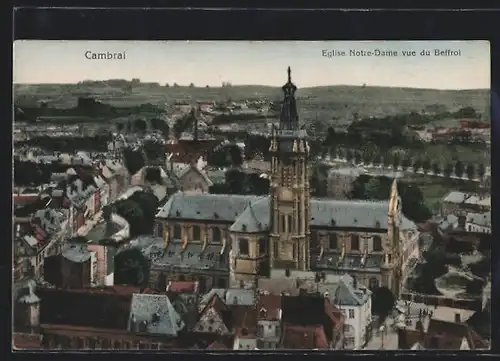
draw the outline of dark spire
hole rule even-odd
[[[287,70],[288,76],[288,80],[286,84],[282,88],[284,94],[284,98],[281,111],[280,120],[280,129],[293,130],[298,129],[298,114],[296,106],[295,91],[296,93],[297,87],[292,83],[291,76],[291,69],[289,66]]]
[[[193,123],[193,137],[196,142],[198,139],[198,118],[196,112],[196,108],[194,107],[192,107],[191,111],[191,115]]]

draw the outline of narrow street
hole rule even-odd
[[[384,329],[386,330],[382,333],[379,329],[374,329],[373,332],[372,338],[363,349],[368,350],[394,350],[398,349],[398,337],[396,332],[392,326],[394,321],[390,316],[386,319]]]

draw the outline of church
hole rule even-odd
[[[418,231],[416,225],[402,214],[396,180],[393,184],[390,198],[386,201],[341,200],[311,197],[308,134],[300,125],[295,94],[298,88],[292,83],[290,67],[288,70],[288,80],[282,89],[284,95],[279,124],[273,131],[270,149],[271,155],[270,194],[266,196],[174,193],[156,216],[156,234],[163,239],[165,250],[163,258],[152,263],[152,275],[162,278],[198,279],[203,285],[199,288],[224,287],[253,287],[260,278],[301,277],[314,275],[319,281],[331,274],[349,274],[356,277],[359,282],[372,289],[382,286],[389,288],[395,295],[399,295],[411,264],[410,259],[418,256]],[[187,269],[182,263],[191,264]]]

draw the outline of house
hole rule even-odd
[[[195,332],[205,332],[214,333],[222,335],[234,335],[233,349],[240,350],[252,350],[257,347],[256,326],[256,312],[254,305],[250,306],[236,305],[226,305],[216,292],[211,299],[200,313],[198,321],[193,330]]]
[[[340,280],[336,289],[333,295],[325,294],[325,298],[333,297],[333,302],[343,313],[345,317],[345,328],[344,332],[345,342],[345,348],[352,349],[362,349],[365,344],[370,340],[371,336],[372,321],[371,298],[371,291],[364,286],[357,283],[357,279],[345,274]]]
[[[180,189],[186,192],[203,193],[208,193],[209,187],[213,185],[212,181],[210,179],[205,172],[195,165],[188,165],[177,171],[176,175],[178,182],[179,189]]]
[[[221,299],[224,304],[229,305],[252,306],[256,304],[256,297],[255,290],[251,289],[231,288],[227,289],[221,288],[212,288],[209,292],[204,295],[203,296],[200,301],[200,307],[205,307],[215,294]]]
[[[363,169],[357,168],[338,168],[329,170],[327,178],[327,196],[337,199],[348,199],[352,190],[354,186],[354,182],[360,175],[365,173]]]
[[[343,348],[344,342],[344,316],[340,310],[336,307],[327,299],[320,295],[308,295],[303,293],[298,296],[283,296],[281,309],[282,311],[282,327],[283,333],[280,348],[291,349],[338,349]]]
[[[280,295],[260,294],[257,307],[257,347],[260,349],[274,349],[278,348],[282,334],[281,324],[282,318],[282,312],[281,308],[282,296]]]
[[[491,197],[483,194],[472,194],[456,191],[451,191],[442,199],[441,214],[442,216],[446,216],[452,214],[456,216],[463,215],[470,212],[484,213],[485,212],[491,211]]]
[[[137,333],[153,335],[162,335],[170,337],[175,337],[185,326],[184,322],[173,306],[167,295],[143,294],[134,294],[132,297],[128,322],[128,331]]]
[[[433,319],[428,320],[422,319],[417,322],[416,329],[399,328],[397,333],[398,335],[398,349],[451,350],[479,350],[488,348],[488,344],[469,326],[465,323],[457,322],[450,322]]]
[[[491,233],[491,212],[481,213],[474,213],[470,212],[472,213],[467,213],[466,217],[466,221],[465,228],[467,232],[486,233]]]

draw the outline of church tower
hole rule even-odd
[[[388,232],[387,236],[390,243],[391,247],[386,250],[384,254],[384,262],[382,266],[382,285],[390,289],[397,298],[402,290],[401,278],[402,256],[402,249],[400,237],[400,227],[402,216],[402,202],[398,192],[397,179],[394,179],[391,189],[391,193],[389,201],[388,214]]]
[[[296,88],[291,79],[291,70],[289,66],[288,71],[288,81],[282,88],[284,95],[280,118],[279,127],[273,127],[270,149],[271,157],[270,203],[271,209],[271,225],[269,241],[269,252],[271,268],[276,269],[295,270],[308,270],[310,262],[309,257],[309,226],[310,198],[308,160],[309,146],[307,140],[307,134],[304,129],[300,129],[295,96]]]

